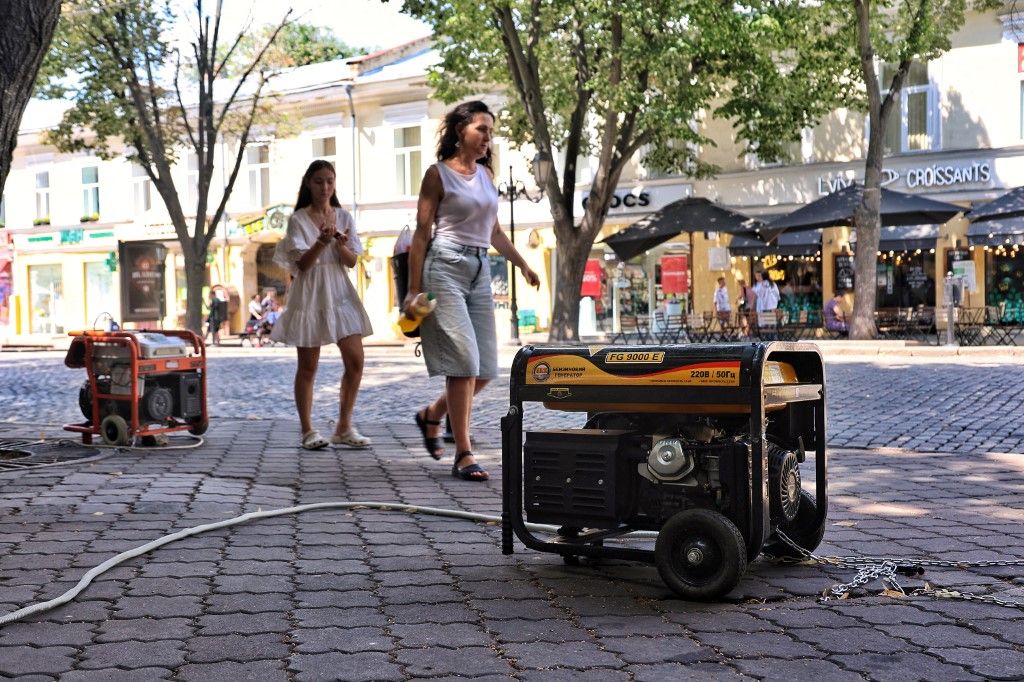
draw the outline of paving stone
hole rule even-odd
[[[38,647],[65,646],[82,646],[92,641],[92,625],[83,623],[20,622],[5,625],[0,630],[0,647],[6,647],[16,645],[30,645]]]
[[[288,631],[290,626],[284,614],[273,613],[206,615],[199,618],[200,634],[205,636],[232,634],[284,633]]]
[[[979,680],[984,678],[973,674],[961,666],[947,664],[935,656],[913,652],[902,652],[893,654],[836,655],[834,660],[848,670],[861,673],[870,679],[888,682],[907,682],[921,680]]]
[[[699,682],[710,681],[737,682],[743,680],[753,680],[754,678],[744,675],[724,665],[715,663],[696,663],[692,664],[672,663],[667,664],[630,666],[630,670],[637,682],[662,682],[669,680],[684,682]]]
[[[591,635],[584,629],[574,624],[567,617],[560,620],[539,621],[533,620],[513,619],[496,621],[492,620],[485,621],[487,629],[494,634],[499,641],[506,642],[543,642],[556,643],[568,641],[582,641],[591,639]]]
[[[336,628],[296,629],[291,631],[290,636],[298,651],[302,653],[326,653],[330,652],[349,653],[358,653],[366,651],[390,651],[394,645],[394,640],[388,636],[384,628],[365,627],[342,629]]]
[[[160,618],[193,617],[198,616],[202,611],[202,605],[199,597],[193,595],[173,597],[151,595],[144,597],[126,597],[117,601],[114,606],[116,617],[123,619],[145,617]]]
[[[15,677],[33,674],[53,675],[58,676],[70,671],[75,664],[75,648],[60,646],[53,646],[43,649],[27,646],[5,646],[0,649],[0,674]]]
[[[516,661],[517,668],[573,668],[585,671],[591,667],[603,667],[620,668],[624,663],[612,653],[604,651],[594,642],[570,641],[557,644],[542,642],[520,643],[511,643],[504,646],[506,655]]]
[[[394,625],[390,627],[391,634],[398,638],[400,645],[405,648],[428,647],[439,647],[457,648],[463,646],[491,646],[491,639],[479,626],[460,623],[452,623],[440,628],[434,624]]]
[[[860,682],[863,678],[858,674],[845,671],[833,663],[822,660],[782,660],[765,657],[755,660],[751,659],[737,660],[734,663],[743,673],[761,679],[766,678],[808,680],[826,680],[840,682]]]
[[[993,648],[977,649],[961,647],[955,648],[940,648],[930,649],[929,653],[937,656],[948,663],[952,663],[969,668],[972,672],[987,679],[1009,680],[1020,679],[1024,666],[1024,652],[1017,651],[1007,648]]]
[[[118,670],[114,669],[98,670],[74,670],[60,676],[61,682],[135,682],[139,680],[170,680],[174,671],[165,668],[149,667],[135,670]]]
[[[581,678],[580,670],[566,669],[527,669],[518,674],[519,679],[532,682],[570,682]],[[620,682],[632,679],[628,671],[603,668],[591,668],[586,670],[585,675],[587,680],[594,680],[600,682]]]
[[[96,626],[97,634],[95,641],[103,643],[139,640],[143,636],[146,641],[169,640],[186,640],[194,634],[194,629],[191,620],[182,618],[164,618],[160,619],[146,618],[134,618],[127,620],[112,619],[101,623]]]
[[[284,659],[290,654],[285,634],[258,634],[256,635],[224,635],[191,638],[186,645],[187,652],[186,657],[189,663],[206,663],[229,662],[243,663],[254,660],[267,659]]]
[[[258,660],[246,662],[228,662],[209,664],[188,664],[178,669],[176,678],[189,682],[236,682],[240,680],[247,680],[273,682],[283,682],[289,679],[282,662],[274,660]]]
[[[86,648],[80,667],[88,669],[105,669],[112,668],[139,669],[155,666],[159,667],[174,668],[184,662],[183,646],[180,642],[165,640],[152,642],[130,641],[96,644]],[[146,633],[140,632],[139,636],[144,637]]]
[[[702,647],[692,640],[683,636],[645,637],[636,636],[628,637],[607,637],[602,634],[600,641],[601,647],[607,651],[616,653],[622,660],[629,664],[681,663],[690,664],[702,661],[711,661],[717,658],[715,651],[708,647]]]
[[[340,653],[326,653],[322,654],[297,654],[290,659],[289,668],[296,671],[296,680],[313,680],[336,679],[357,682],[373,680],[402,680],[407,679],[398,666],[391,662],[386,654],[374,653],[345,654]]]
[[[442,675],[452,675],[471,671],[475,674],[499,674],[512,675],[513,669],[509,663],[503,660],[490,648],[468,646],[457,649],[430,647],[432,648],[399,649],[395,654],[396,659],[413,678],[431,677]]]
[[[788,659],[811,657],[823,657],[822,653],[806,643],[796,641],[781,633],[757,632],[753,633],[735,632],[715,632],[699,636],[699,641],[706,645],[714,647],[729,658],[756,658],[770,651],[773,658]]]
[[[206,613],[211,614],[285,612],[292,608],[292,601],[289,595],[280,593],[255,594],[251,593],[215,593],[206,597]]]

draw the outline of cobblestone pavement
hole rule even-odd
[[[586,679],[1019,679],[1024,668],[1024,610],[926,597],[890,598],[874,584],[845,600],[817,603],[815,596],[852,573],[834,568],[754,562],[738,587],[720,604],[693,604],[674,599],[652,567],[614,562],[567,568],[557,556],[524,550],[503,557],[495,526],[406,513],[363,510],[313,512],[244,524],[169,545],[108,572],[70,604],[0,629],[0,675],[30,679],[262,680],[463,678]],[[371,349],[357,420],[377,444],[371,451],[298,452],[289,383],[294,360],[287,350],[216,351],[211,361],[211,410],[216,417],[202,447],[190,450],[114,451],[102,460],[0,475],[0,614],[60,594],[101,561],[171,531],[251,511],[320,501],[384,500],[497,514],[501,482],[495,418],[506,410],[505,389],[496,385],[485,393],[475,417],[482,461],[494,474],[487,484],[459,482],[423,453],[409,414],[435,390],[408,349]],[[831,504],[824,553],[945,557],[960,560],[1024,558],[1024,432],[1020,426],[1022,364],[955,364],[894,358],[829,361]],[[61,421],[78,419],[75,397],[83,373],[63,368],[58,353],[0,355],[0,437],[57,437]],[[1019,567],[930,569],[923,578],[936,585],[1024,600]],[[325,356],[317,410],[321,423],[332,416],[339,359]],[[537,424],[578,423],[578,417],[541,412]],[[922,578],[903,578],[907,588],[922,586]]]

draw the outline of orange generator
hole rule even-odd
[[[64,430],[81,433],[83,443],[91,443],[93,434],[98,434],[109,445],[128,445],[141,438],[144,445],[157,444],[157,435],[184,430],[198,436],[208,428],[206,354],[204,340],[189,330],[135,331],[92,331],[70,332],[74,339],[65,357],[65,366],[72,368],[85,368],[88,376],[79,391],[79,405],[86,421],[80,424],[65,424]]]

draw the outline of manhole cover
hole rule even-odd
[[[0,439],[0,472],[30,469],[35,467],[75,461],[92,457],[98,455],[99,451],[66,440],[48,441],[35,441]]]

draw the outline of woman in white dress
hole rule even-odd
[[[273,340],[296,346],[298,362],[294,382],[294,394],[302,432],[301,447],[312,450],[325,447],[330,443],[366,448],[372,442],[352,426],[352,414],[361,379],[364,361],[362,338],[373,333],[369,319],[348,274],[363,250],[350,214],[340,206],[335,189],[336,174],[330,162],[319,160],[312,163],[303,176],[294,213],[290,217],[285,236],[275,249],[275,261],[293,275],[286,309],[274,325],[271,336]],[[340,386],[340,411],[335,430],[329,441],[313,428],[311,416],[314,384],[321,346],[336,343],[343,359],[344,371]]]

